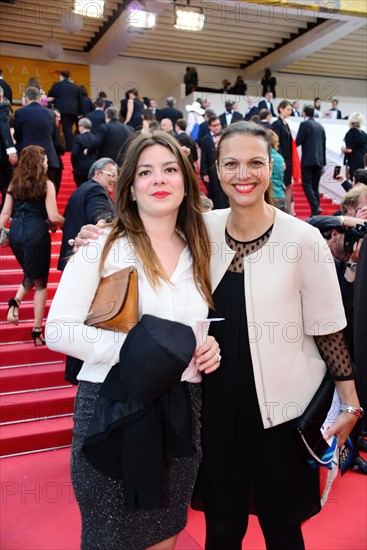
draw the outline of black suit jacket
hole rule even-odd
[[[273,104],[270,101],[270,109],[265,99],[259,102],[258,107],[259,113],[262,109],[266,109],[270,111],[273,117],[277,116],[274,110]]]
[[[71,155],[71,159],[75,175],[76,174],[82,175],[84,174],[88,175],[89,170],[92,165],[98,157],[96,152],[89,155],[84,155],[84,150],[88,148],[91,144],[93,140],[93,136],[90,131],[85,133],[81,134],[75,136],[72,147]]]
[[[48,96],[55,98],[54,105],[56,109],[58,109],[61,114],[72,114],[77,116],[82,113],[82,96],[78,86],[69,80],[65,79],[54,84],[48,92]]]
[[[243,120],[243,116],[238,112],[237,111],[233,111],[232,116],[231,124]],[[226,111],[219,116],[219,119],[221,123],[222,128],[228,127],[227,126]]]
[[[245,113],[244,118],[245,121],[249,121],[250,120],[252,116],[257,115],[259,114],[259,110],[258,107],[254,106],[253,106],[247,114],[247,112]]]
[[[4,97],[12,104],[13,97],[12,96],[12,89],[10,85],[2,78],[0,78],[0,87],[2,87],[4,93]]]
[[[183,113],[179,110],[174,107],[166,107],[161,110],[160,111],[159,115],[159,119],[157,118],[159,121],[165,118],[167,118],[171,120],[173,124],[174,128],[175,127],[176,121],[180,118],[184,118]]]
[[[210,135],[210,130],[207,121],[205,121],[201,123],[199,127],[199,131],[197,141],[197,142],[200,148],[201,146],[201,142],[203,138],[207,135]]]
[[[133,133],[132,129],[116,120],[113,120],[108,123],[101,125],[93,136],[93,140],[91,144],[88,148],[88,155],[98,151],[98,157],[108,157],[112,159],[116,162],[118,159],[120,150],[126,143],[132,135]]]
[[[108,221],[112,220],[115,214],[115,207],[112,200],[102,186],[94,180],[89,180],[75,190],[72,194],[69,199],[64,213],[65,221],[63,229],[63,237],[58,265],[58,269],[62,271],[66,264],[68,258],[73,254],[72,247],[68,244],[68,240],[74,238],[77,234],[82,226],[90,223],[95,224],[101,219]]]
[[[317,166],[322,167],[326,165],[326,134],[322,125],[317,122],[311,117],[300,124],[296,139],[297,146],[302,146],[302,155],[301,162],[302,166]]]
[[[87,118],[91,121],[92,125],[92,133],[96,133],[98,129],[101,125],[106,123],[105,118],[105,111],[103,110],[98,109],[91,112],[86,115],[86,119]]]
[[[10,131],[9,115],[10,113],[10,104],[4,101],[0,103],[0,160],[3,161],[8,159],[8,156],[6,150],[14,146]]]
[[[59,168],[59,160],[56,152],[55,145],[59,142],[54,112],[36,102],[32,102],[27,105],[15,111],[14,120],[14,138],[16,141],[16,146],[19,153],[27,146],[32,145],[42,146],[45,149],[48,160],[49,167]]]

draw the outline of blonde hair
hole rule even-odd
[[[348,118],[348,122],[354,127],[359,128],[363,125],[364,120],[364,116],[361,113],[357,112],[353,112]]]
[[[356,210],[358,207],[359,202],[362,197],[367,197],[367,186],[362,183],[358,183],[348,191],[341,201],[340,208],[343,215],[347,214],[349,208]]]

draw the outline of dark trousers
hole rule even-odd
[[[5,159],[0,161],[0,182],[2,198],[1,199],[1,210],[5,201],[6,193],[13,174],[13,168],[11,164],[9,162],[7,158]]]
[[[246,533],[248,525],[248,516],[245,516],[222,521],[206,515],[206,537],[205,550],[241,550],[242,546],[242,540]],[[303,550],[305,548],[300,524],[290,525],[269,525],[259,517],[259,521],[265,540],[267,550]]]
[[[210,177],[209,179],[209,183],[206,183],[209,198],[213,201],[214,209],[223,209],[229,207],[229,201],[227,196],[222,190],[220,182],[218,178]]]
[[[87,181],[88,181],[88,174],[76,174],[74,171],[73,175],[74,181],[77,187],[78,187]]]
[[[320,206],[319,189],[319,183],[321,175],[322,167],[314,165],[310,166],[302,166],[302,182],[304,191],[311,208],[311,215],[318,215]]]
[[[65,140],[65,151],[71,151],[72,147],[73,139],[73,125],[77,123],[78,119],[76,115],[68,113],[63,113],[65,114],[61,114],[61,122],[64,136]]]

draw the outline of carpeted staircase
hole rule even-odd
[[[64,380],[64,356],[48,349],[47,346],[35,347],[31,337],[33,322],[33,291],[26,296],[20,307],[20,325],[16,326],[6,323],[7,301],[14,296],[17,288],[22,279],[22,272],[9,247],[2,247],[0,251],[1,280],[0,289],[0,411],[0,457],[68,446],[71,442],[72,416],[76,389]],[[45,314],[47,316],[50,304],[56,290],[61,274],[56,268],[62,236],[61,230],[57,230],[52,236],[51,265],[48,287],[48,299]],[[66,153],[63,158],[64,166],[63,178],[58,199],[59,212],[63,213],[68,198],[75,187],[71,172],[70,154]]]

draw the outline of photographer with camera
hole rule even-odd
[[[343,198],[340,205],[340,208],[343,215],[350,216],[367,220],[367,186],[361,183],[353,186],[347,193]]]
[[[329,247],[334,260],[341,292],[347,321],[347,325],[343,331],[345,341],[348,348],[354,365],[354,329],[353,325],[354,287],[354,283],[357,267],[359,252],[363,239],[367,234],[367,222],[362,218],[355,218],[348,216],[312,216],[305,221],[317,228],[325,239]],[[357,451],[350,468],[353,470],[363,474],[367,474],[367,462],[359,455]],[[360,435],[357,441],[357,447],[363,451],[367,451],[367,441]],[[357,373],[357,380],[361,375],[364,377],[366,373]],[[363,391],[361,386],[357,387],[358,392]],[[362,402],[366,401],[367,396],[363,396]],[[355,208],[356,213],[361,211],[357,208]],[[367,192],[367,186],[363,186]],[[367,219],[367,207],[366,214],[365,219]],[[348,206],[347,210],[352,209]]]

